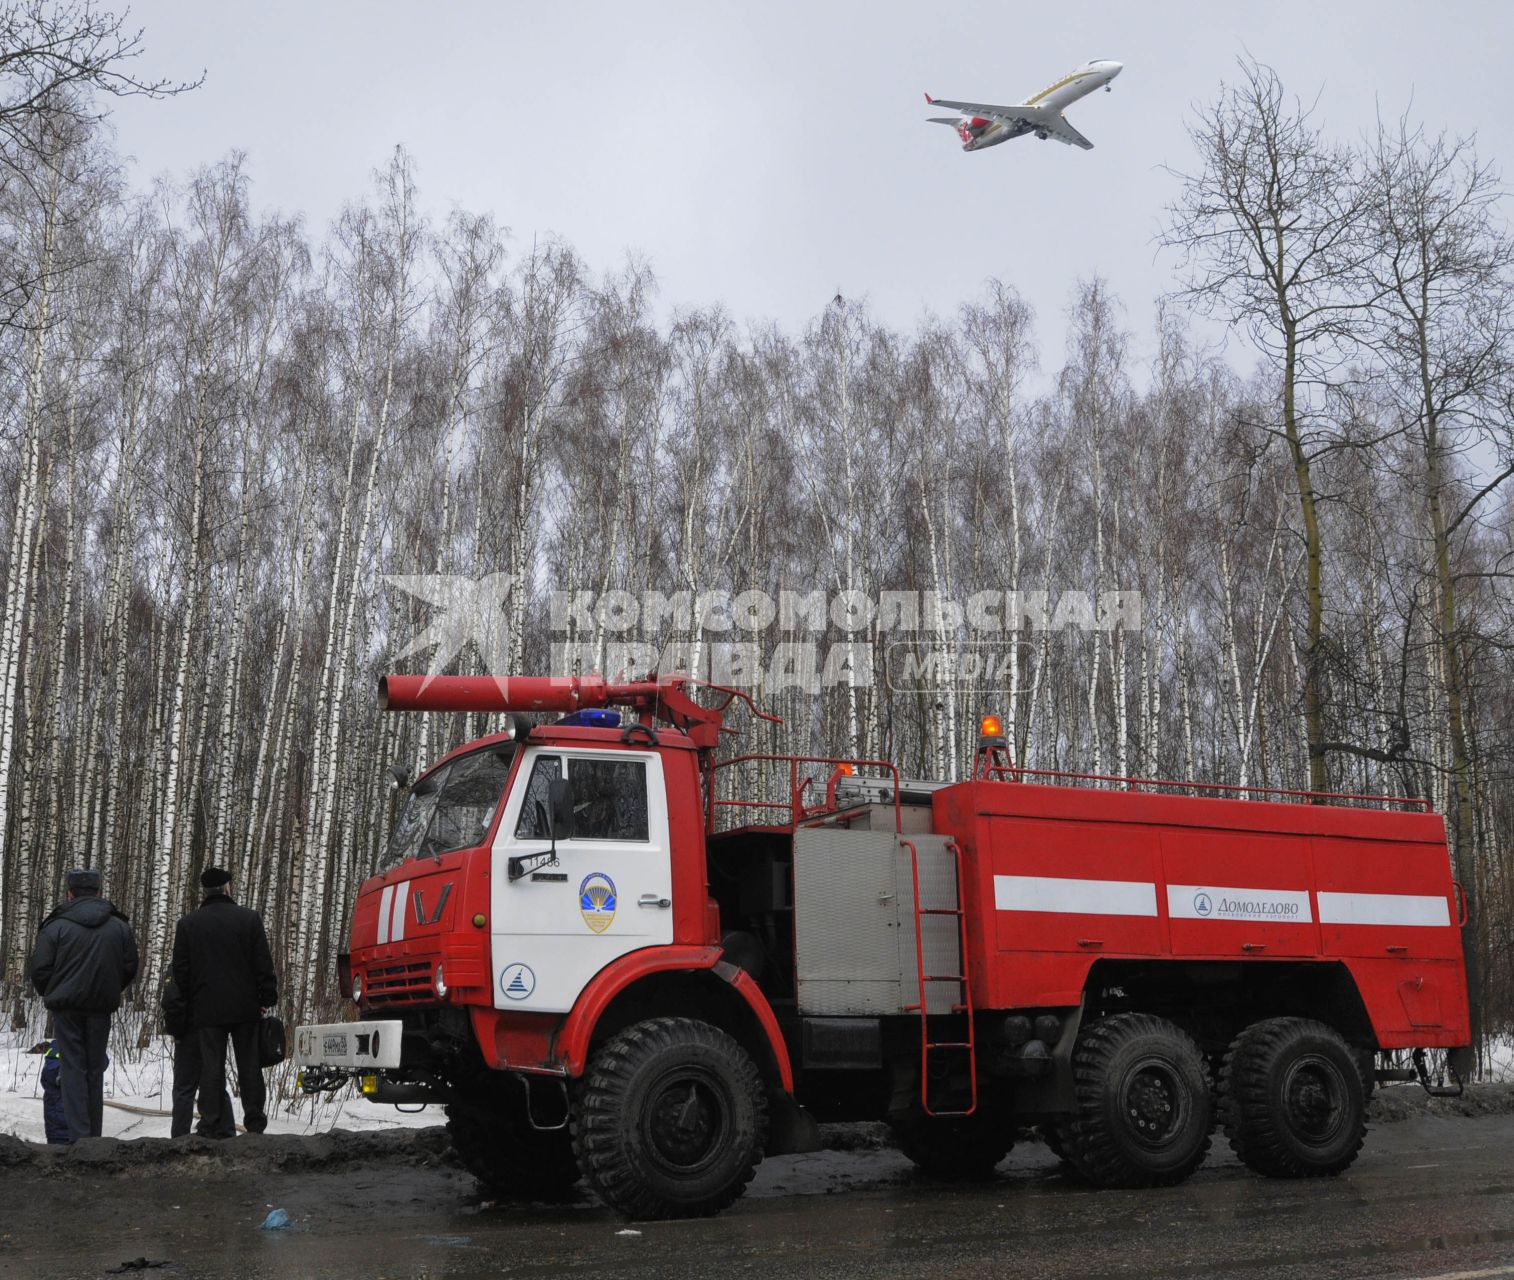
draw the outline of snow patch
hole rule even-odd
[[[146,1021],[144,1014],[126,1009],[114,1017],[105,1079],[103,1136],[126,1139],[170,1136],[173,1042],[169,1036],[141,1035]],[[306,1096],[294,1093],[294,1068],[288,1062],[265,1073],[268,1089],[269,1134],[316,1135],[336,1129],[365,1132],[397,1128],[425,1128],[445,1121],[440,1107],[404,1112],[369,1102],[349,1089],[335,1095]],[[0,1030],[0,1133],[36,1143],[45,1142],[39,1074],[45,1057],[29,1050],[44,1042],[45,1012],[39,1002],[29,1002],[25,1028]],[[240,1099],[236,1096],[234,1063],[228,1061],[228,1079],[238,1123],[241,1118]]]

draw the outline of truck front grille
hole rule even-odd
[[[433,983],[433,966],[430,960],[371,968],[368,972],[364,992],[367,1003],[371,1006],[382,1006],[436,1001]]]

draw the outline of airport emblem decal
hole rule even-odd
[[[581,915],[592,932],[602,934],[609,928],[615,917],[618,898],[616,887],[612,879],[604,873],[594,872],[585,877],[579,888],[579,904]]]
[[[1194,909],[1196,914],[1201,917],[1207,917],[1211,915],[1213,910],[1212,901],[1209,895],[1205,892],[1198,892],[1194,898]]]
[[[521,963],[514,963],[505,967],[500,974],[500,986],[505,997],[512,1000],[525,1000],[533,993],[536,982],[534,971],[528,966]]]

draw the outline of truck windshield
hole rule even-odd
[[[386,870],[410,858],[431,856],[451,850],[476,846],[484,839],[495,814],[517,748],[513,743],[468,754],[428,773],[414,785],[393,827],[387,853],[379,870]]]

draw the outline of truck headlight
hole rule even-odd
[[[438,998],[443,999],[447,996],[448,988],[444,978],[443,967],[439,962],[435,967],[433,983],[435,992]]]
[[[361,1001],[364,985],[363,977],[361,973],[357,973],[353,975],[352,984],[352,999],[355,1004]]]

